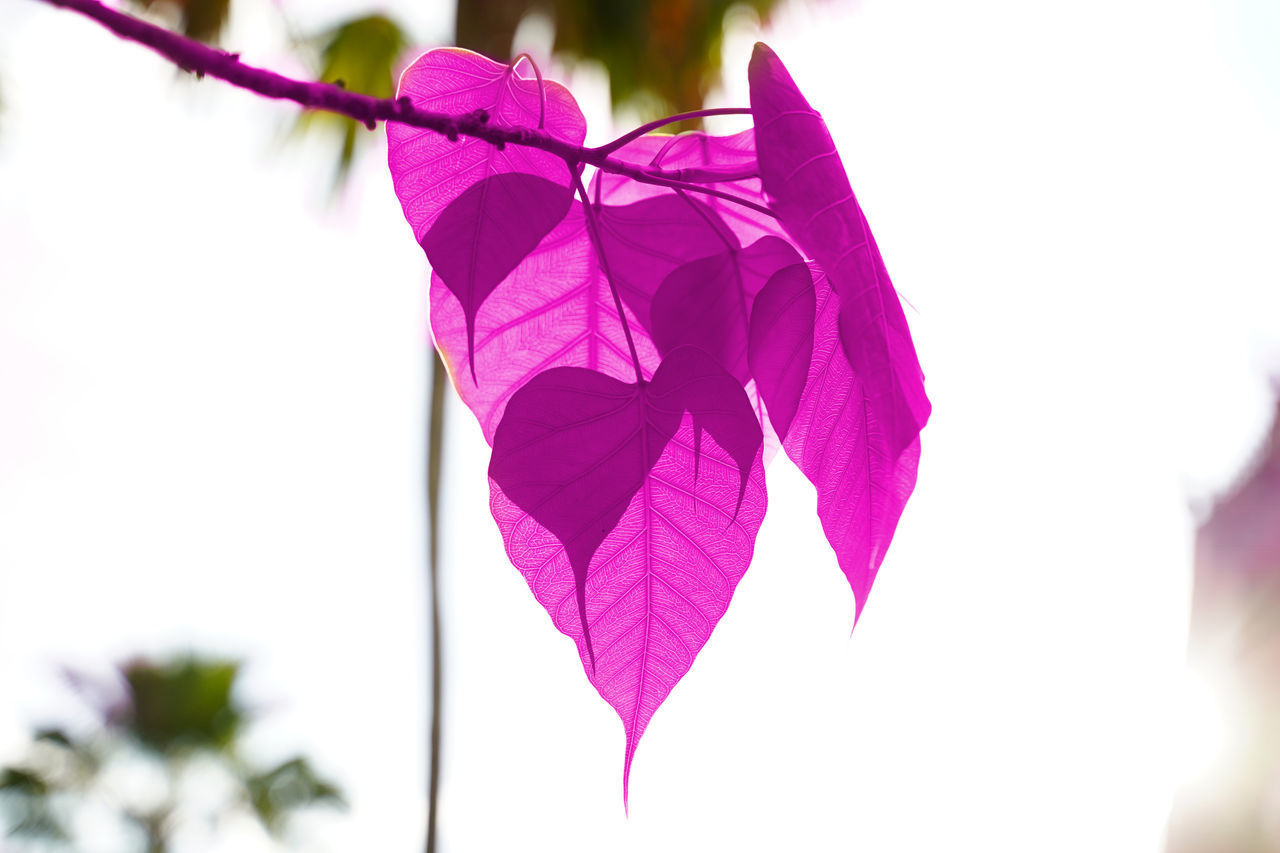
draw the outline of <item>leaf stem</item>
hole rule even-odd
[[[601,266],[610,289],[629,350],[638,383],[643,384],[644,378],[634,341],[620,296],[609,268],[600,236],[594,210],[579,174],[578,163],[567,163],[577,193],[581,199],[590,237],[599,258]]]
[[[214,77],[268,98],[289,100],[307,108],[323,110],[354,118],[373,130],[379,121],[392,121],[439,133],[453,140],[464,135],[500,147],[510,144],[545,150],[575,164],[587,163],[607,172],[623,175],[642,182],[714,195],[774,217],[766,207],[724,191],[702,186],[688,181],[698,170],[669,171],[617,161],[599,150],[576,146],[535,129],[498,127],[473,114],[456,116],[415,108],[408,97],[380,99],[324,83],[300,81],[241,62],[238,54],[216,49],[108,7],[95,0],[39,0],[50,5],[75,11],[92,19],[120,37],[147,46],[181,68],[200,76]]]
[[[649,132],[670,124],[689,119],[723,115],[751,115],[751,108],[731,107],[705,109],[678,114],[652,121],[633,130],[604,145],[592,149],[588,149],[591,153],[606,156]]]
[[[541,71],[535,60],[527,53],[521,53],[512,60],[509,67],[514,71],[521,59],[527,60],[533,68],[537,81],[539,89],[539,118],[537,127],[539,131],[545,130],[545,117],[546,99],[545,86]]]

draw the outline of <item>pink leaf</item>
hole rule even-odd
[[[878,412],[840,342],[840,301],[823,274],[815,277],[817,309],[812,358],[804,391],[783,444],[785,451],[817,488],[819,520],[855,595],[855,620],[860,616],[903,509],[915,485],[920,449],[918,437],[900,454],[896,453]]]
[[[446,207],[422,239],[422,244],[435,273],[457,297],[464,313],[467,329],[467,349],[472,378],[476,380],[474,349],[475,318],[482,304],[506,277],[564,217],[572,199],[569,188],[535,175],[515,172],[497,174],[469,187]]]
[[[620,380],[634,380],[634,372],[616,310],[588,233],[581,204],[574,201],[566,217],[489,296],[475,319],[475,377],[459,369],[469,348],[466,314],[458,298],[437,274],[431,277],[431,321],[433,334],[453,377],[459,395],[475,415],[490,444],[507,402],[520,386],[539,373],[554,367],[571,366],[594,370]],[[651,342],[631,315],[631,327],[645,375],[650,376],[660,360]]]
[[[790,265],[802,266],[800,257],[789,243],[776,237],[763,237],[744,250],[728,242],[713,254],[685,263],[675,269],[663,280],[652,300],[650,333],[661,354],[665,354],[682,345],[696,346],[707,352],[744,385],[750,380],[747,355],[748,327],[752,306],[756,296],[775,272]]]
[[[811,273],[805,265],[797,263],[782,268],[773,274],[755,299],[751,310],[748,353],[750,369],[767,409],[770,421],[779,439],[785,440],[798,408],[807,380],[813,352],[816,299]]]
[[[735,587],[748,566],[766,504],[759,428],[741,387],[701,352],[686,348],[672,353],[646,385],[629,384],[583,370],[563,368],[538,376],[513,397],[495,437],[491,468],[491,507],[511,557],[559,630],[574,638],[589,678],[622,719],[627,738],[624,768],[624,797],[635,747],[653,713],[688,669],[727,607]],[[697,450],[693,421],[699,420],[709,435]],[[699,454],[702,471],[695,483]]]
[[[508,128],[538,128],[540,117],[546,134],[573,145],[580,145],[585,137],[585,120],[571,94],[562,85],[548,80],[542,87],[523,65],[511,67],[458,47],[429,50],[412,63],[401,76],[396,96],[409,97],[415,107],[455,115],[466,115],[482,109],[493,126]],[[534,175],[568,188],[571,180],[562,158],[535,148],[510,145],[501,150],[481,140],[461,136],[455,142],[437,133],[396,122],[387,122],[388,160],[395,190],[416,238],[420,244],[445,207],[471,186],[494,175],[516,172]],[[480,212],[486,212],[494,206],[483,205]]]
[[[601,245],[621,297],[636,315],[645,331],[651,329],[651,303],[655,293],[665,278],[678,267],[693,260],[739,245],[736,238],[714,212],[703,201],[683,198],[668,191],[664,195],[648,198],[631,204],[618,206],[602,205],[597,208]]]
[[[713,136],[700,131],[687,132],[676,136],[653,134],[640,137],[615,152],[616,158],[642,167],[655,166],[759,204],[767,203],[758,176],[731,180],[714,180],[718,174],[758,173],[753,129],[727,136]],[[698,194],[696,198],[715,212],[743,246],[765,236],[787,236],[777,220],[744,206],[718,197]],[[605,205],[620,206],[645,199],[672,195],[671,188],[632,180],[617,174],[598,171],[593,179],[593,189]]]
[[[840,337],[854,371],[865,385],[864,393],[894,460],[914,443],[931,410],[923,385],[923,377],[903,312],[861,208],[856,200],[832,140],[820,115],[810,107],[775,54],[765,45],[757,44],[748,69],[759,165],[765,191],[781,221],[807,255],[817,261],[828,274],[831,286],[840,294]]]

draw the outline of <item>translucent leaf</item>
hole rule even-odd
[[[468,336],[467,349],[472,376],[475,380],[474,340],[475,318],[481,305],[502,281],[564,217],[572,200],[570,188],[536,175],[518,172],[496,174],[470,186],[447,206],[422,239],[422,244],[435,273],[457,297],[465,315]]]
[[[458,48],[441,48],[424,53],[402,74],[397,95],[409,97],[415,107],[459,116],[482,110],[492,125],[511,128],[538,128],[541,123],[546,134],[576,146],[585,139],[585,121],[571,94],[560,84],[548,80],[541,86],[526,62],[514,67],[495,62],[478,54]],[[569,188],[571,181],[563,159],[535,148],[511,145],[500,150],[486,142],[462,136],[454,142],[439,134],[395,122],[388,122],[388,160],[397,196],[420,244],[446,206],[474,184],[498,174],[516,172],[534,175]],[[497,207],[486,203],[480,212],[485,215]]]
[[[753,129],[726,136],[715,136],[697,130],[677,135],[651,134],[640,137],[613,153],[615,158],[643,167],[653,166],[757,204],[767,205],[759,177],[750,177],[731,180],[715,180],[715,176],[758,172]],[[789,237],[775,218],[739,204],[716,196],[689,192],[715,213],[719,219],[736,237],[740,244],[747,245],[765,236]],[[593,179],[593,191],[605,205],[620,206],[651,198],[670,196],[674,192],[668,187],[636,181],[617,173],[597,172]]]
[[[766,45],[757,44],[748,69],[759,165],[764,189],[781,221],[808,257],[817,261],[829,276],[831,285],[840,295],[841,340],[853,369],[865,385],[865,393],[894,460],[913,443],[929,417],[930,405],[923,388],[923,379],[906,320],[866,220],[853,192],[825,123],[804,99],[779,59]]]
[[[728,605],[734,588],[747,568],[766,503],[759,427],[742,388],[701,352],[685,347],[662,362],[651,383],[631,384],[580,369],[562,368],[539,375],[514,396],[497,431],[490,471],[492,508],[511,558],[561,631],[574,638],[589,678],[622,719],[627,738],[624,772],[624,797],[634,749],[650,718],[690,665]],[[709,436],[698,442],[693,421],[699,420]]]
[[[489,296],[475,317],[475,375],[462,367],[469,349],[467,317],[459,299],[436,273],[431,278],[431,320],[433,335],[451,373],[459,395],[475,415],[490,444],[508,400],[520,386],[538,374],[553,367],[568,366],[586,368],[623,381],[634,381],[635,374],[614,303],[589,237],[581,204],[574,201],[564,219]],[[634,315],[630,315],[631,327],[645,377],[651,376],[659,361],[655,349]]]
[[[767,409],[771,424],[779,439],[785,440],[797,410],[807,380],[813,352],[816,299],[811,273],[804,264],[792,264],[775,271],[756,297],[751,310],[748,353],[750,369]]]
[[[782,447],[817,488],[817,511],[825,534],[855,595],[855,619],[860,615],[916,479],[920,448],[918,437],[901,454],[896,453],[876,407],[866,393],[866,385],[854,369],[839,338],[840,301],[823,274],[813,277],[817,306],[813,351],[807,382]]]
[[[756,296],[773,274],[784,267],[801,264],[801,260],[789,243],[774,237],[764,237],[745,249],[729,244],[714,254],[682,264],[666,277],[652,300],[651,336],[663,356],[681,346],[695,346],[708,353],[744,386],[750,379],[747,354],[749,316]]]

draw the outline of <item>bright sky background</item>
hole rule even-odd
[[[710,643],[647,730],[633,769],[630,819],[621,806],[622,728],[506,558],[487,510],[486,447],[468,414],[455,404],[451,422],[444,602],[448,648],[441,850],[484,851],[1156,851],[1187,739],[1177,699],[1196,506],[1226,485],[1263,434],[1280,357],[1280,60],[1280,10],[1269,0],[1084,0],[1069,4],[988,0],[866,0],[789,6],[764,34],[744,16],[729,31],[720,104],[746,104],[745,62],[756,38],[768,40],[828,122],[909,312],[935,413],[924,435],[920,480],[857,632],[850,638],[852,596],[819,532],[811,489],[784,459],[770,468],[770,506],[753,565]],[[350,792],[353,812],[306,822],[302,836],[314,851],[417,851],[424,817],[425,634],[421,528],[426,266],[395,201],[381,148],[360,161],[346,194],[329,205],[330,149],[285,139],[296,111],[213,82],[181,81],[164,61],[78,17],[25,0],[0,0],[0,654],[0,760],[15,758],[32,723],[77,717],[57,666],[101,672],[126,654],[195,648],[248,658],[248,700],[265,712],[254,747],[265,758],[306,750]],[[300,75],[268,2],[240,0],[227,44],[253,63]],[[395,5],[427,46],[448,41],[452,0]],[[581,70],[573,82],[599,143],[609,137],[600,75]],[[295,5],[300,29],[317,29],[360,0]],[[243,834],[221,849],[255,850]],[[537,51],[538,27],[521,35]]]

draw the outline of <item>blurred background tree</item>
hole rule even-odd
[[[307,759],[298,755],[271,767],[259,767],[242,756],[242,742],[252,717],[235,696],[242,665],[230,660],[185,656],[157,661],[136,659],[119,666],[119,685],[95,685],[70,676],[102,725],[83,735],[53,725],[36,730],[23,759],[0,770],[0,813],[7,821],[9,835],[45,849],[80,849],[88,839],[77,828],[86,812],[104,809],[119,821],[121,834],[136,839],[136,849],[152,853],[166,853],[178,829],[201,822],[215,828],[234,815],[250,816],[275,840],[286,841],[291,816],[310,806],[346,807],[341,789],[318,774]],[[205,796],[191,796],[198,787]]]

